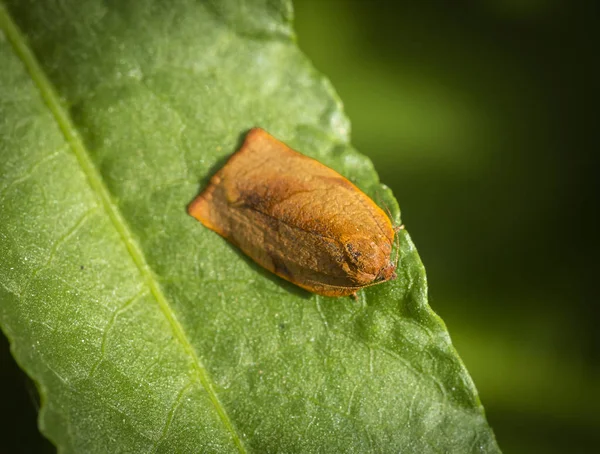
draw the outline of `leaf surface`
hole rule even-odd
[[[396,223],[400,222],[397,202],[379,180],[369,160],[350,147],[348,122],[329,83],[317,73],[296,46],[291,25],[291,4],[284,0],[135,2],[65,0],[61,2],[11,1],[0,7],[0,323],[11,342],[14,357],[38,385],[41,397],[40,429],[63,452],[495,452],[499,451],[470,378],[452,346],[443,322],[428,308],[425,272],[407,232],[401,231],[398,280],[362,291],[358,301],[313,296],[262,270],[233,247],[186,214],[185,208],[212,174],[238,146],[244,131],[259,125],[293,147],[338,170],[391,211]]]

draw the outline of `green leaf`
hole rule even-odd
[[[349,124],[331,87],[312,67],[296,46],[291,25],[291,4],[285,0],[172,1],[67,0],[57,3],[33,1],[6,1],[0,12],[0,324],[10,341],[15,359],[37,384],[41,398],[39,428],[63,452],[499,452],[471,379],[454,350],[442,321],[428,308],[425,272],[407,232],[400,231],[399,279],[361,292],[358,300],[321,297],[307,293],[262,270],[232,246],[186,214],[185,208],[209,177],[237,147],[244,131],[259,125],[293,147],[339,170],[390,210],[399,224],[399,208],[389,191],[379,183],[371,162],[349,145]]]

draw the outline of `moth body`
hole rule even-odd
[[[387,215],[367,196],[349,181],[330,168],[291,149],[260,128],[254,128],[248,133],[242,146],[212,178],[208,186],[188,207],[189,214],[237,246],[256,262],[281,277],[314,293],[330,296],[354,295],[361,288],[394,279],[396,275],[391,255],[395,232]]]

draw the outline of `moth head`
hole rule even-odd
[[[377,242],[372,239],[361,236],[350,237],[344,244],[345,253],[351,269],[354,269],[358,277],[361,281],[376,282],[381,282],[396,278],[394,263],[390,260],[391,250],[391,246],[386,242]]]
[[[388,262],[385,266],[380,269],[379,273],[375,279],[375,282],[383,282],[396,279],[397,275],[395,271],[396,265],[389,259]]]

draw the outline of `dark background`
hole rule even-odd
[[[600,330],[597,317],[598,243],[597,237],[599,124],[598,99],[593,92],[600,80],[596,64],[600,59],[598,2],[543,0],[413,1],[341,0],[295,0],[296,26],[299,44],[320,71],[332,81],[352,122],[352,144],[372,159],[382,181],[392,188],[402,208],[403,220],[417,246],[428,273],[431,306],[443,319],[479,390],[489,420],[505,453],[567,453],[596,451],[600,443]]]
[[[431,305],[442,317],[481,394],[489,420],[505,453],[556,453],[591,452],[600,445],[600,339],[597,314],[598,246],[597,238],[599,122],[597,108],[599,11],[596,2],[545,0],[412,1],[356,0],[295,0],[296,26],[300,47],[335,86],[353,123],[352,143],[373,160],[383,182],[392,188],[402,208],[403,220],[416,243],[428,272]],[[11,359],[6,339],[0,335],[0,382],[3,387],[2,408],[2,445],[12,452],[54,451],[36,430],[35,391]]]

